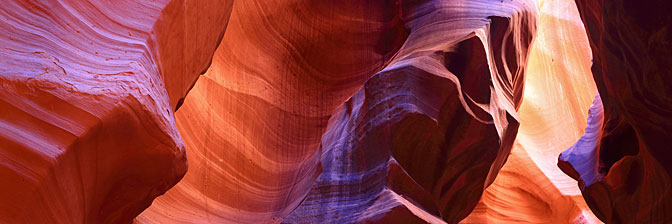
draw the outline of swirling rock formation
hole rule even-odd
[[[190,168],[184,179],[138,218],[140,222],[158,223],[175,222],[231,222],[254,223],[281,219],[297,207],[305,197],[320,172],[320,139],[334,110],[357,91],[369,76],[382,68],[404,42],[407,33],[398,13],[401,6],[393,1],[277,1],[252,0],[235,2],[229,26],[208,72],[200,78],[177,115],[177,123],[188,150]]]
[[[516,133],[518,123],[515,112],[521,101],[524,68],[536,23],[535,5],[527,1],[389,1],[375,2],[245,1],[234,4],[230,25],[210,69],[197,83],[177,115],[178,124],[189,153],[190,169],[184,179],[138,218],[138,222],[276,222],[289,215],[283,222],[316,222],[338,217],[343,221],[397,221],[426,220],[456,222],[467,215],[476,204],[483,189],[492,182],[507,156]],[[436,159],[419,165],[413,160],[425,156]],[[460,201],[461,206],[450,205],[448,201]]]
[[[405,223],[412,222],[438,223],[437,216],[449,223],[455,223],[467,216],[477,203],[484,189],[493,181],[508,155],[518,127],[515,108],[519,106],[528,51],[536,26],[536,12],[530,3],[521,1],[502,6],[507,10],[486,12],[473,8],[459,8],[456,2],[439,5],[428,2],[406,7],[404,18],[412,18],[409,38],[390,64],[367,81],[363,88],[344,104],[330,120],[329,127],[322,140],[323,150],[322,162],[323,172],[305,202],[285,220],[291,223],[307,223],[329,220],[346,223],[359,222]],[[463,23],[472,19],[481,22]]]
[[[178,0],[170,1],[21,1],[6,0],[0,9],[0,118],[0,223],[128,223],[152,202],[152,200],[178,182],[187,169],[183,143],[177,130],[172,113],[201,72],[205,70],[224,30],[232,2],[227,0],[202,2]]]
[[[575,180],[568,177],[556,166],[557,155],[579,139],[586,124],[586,111],[597,91],[590,71],[591,55],[588,39],[575,3],[571,0],[538,0],[539,15],[537,35],[533,44],[527,66],[524,97],[518,113],[520,120],[520,127],[512,153],[493,184],[486,190],[479,204],[468,218],[462,221],[466,223],[599,223],[581,196]]]
[[[34,1],[8,0],[0,8],[0,151],[0,223],[317,223],[321,222],[362,223],[517,223],[598,223],[588,204],[604,222],[670,222],[670,160],[662,139],[670,137],[669,65],[664,62],[670,54],[666,24],[671,21],[663,6],[652,11],[654,0],[643,4],[577,0],[591,36],[599,95],[589,72],[591,52],[575,3],[565,0],[398,0],[367,1],[263,0],[220,0],[92,1],[84,0]],[[555,164],[558,152],[570,148],[560,156],[560,169]],[[580,183],[561,173],[561,168]],[[589,115],[584,114],[594,98]],[[620,18],[606,17],[610,12]]]
[[[672,89],[668,87],[672,80],[672,65],[669,61],[672,55],[672,47],[669,42],[672,38],[669,27],[672,22],[669,3],[665,1],[592,1],[576,0],[581,15],[588,31],[593,55],[593,73],[599,93],[591,110],[586,133],[576,144],[560,155],[559,166],[569,175],[578,180],[584,197],[596,216],[607,223],[672,223],[672,157],[669,141],[672,137]]]

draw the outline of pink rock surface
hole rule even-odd
[[[117,1],[113,2],[93,1],[10,1],[3,1],[0,10],[0,126],[0,214],[1,223],[120,223],[129,222],[151,203],[153,199],[177,183],[186,171],[187,167],[183,143],[177,130],[172,112],[200,73],[206,68],[227,22],[231,1],[199,3],[192,1]]]

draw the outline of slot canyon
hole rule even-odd
[[[139,0],[1,0],[0,9],[0,223],[152,223],[650,223],[672,223],[672,142],[672,100],[672,3],[662,0]]]

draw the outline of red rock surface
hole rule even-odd
[[[410,24],[410,34],[406,42],[389,65],[369,79],[362,88],[331,117],[327,130],[322,139],[322,173],[305,201],[285,220],[291,223],[308,223],[330,220],[344,223],[361,222],[403,223],[408,222],[455,223],[467,216],[477,203],[484,188],[491,184],[509,154],[518,126],[515,109],[520,103],[529,45],[536,30],[536,13],[532,2],[516,1],[501,5],[503,10],[486,11],[480,8],[460,8],[456,2],[438,6],[427,2],[403,8],[406,24]],[[475,23],[463,23],[471,19]]]
[[[177,115],[178,125],[189,151],[190,169],[184,180],[159,199],[136,220],[143,222],[256,222],[276,221],[290,214],[286,222],[321,222],[320,212],[329,217],[341,216],[344,208],[334,207],[326,211],[304,206],[293,212],[300,203],[318,203],[341,200],[347,205],[359,205],[358,210],[342,218],[346,221],[380,221],[397,217],[387,215],[388,209],[411,219],[440,220],[433,216],[441,216],[451,223],[465,217],[477,202],[482,190],[493,180],[508,155],[517,127],[515,111],[521,100],[524,65],[535,28],[535,9],[533,3],[525,1],[498,3],[501,7],[485,10],[489,2],[474,2],[468,8],[460,8],[458,3],[423,1],[414,2],[348,3],[339,2],[316,4],[307,1],[279,2],[249,1],[235,4],[227,32],[209,70],[198,82]],[[322,177],[336,175],[371,189],[361,193],[367,199],[348,201],[337,194],[347,194],[347,186],[327,181],[336,187],[322,196],[305,198],[321,171]],[[399,166],[392,173],[374,176],[399,183],[366,183],[357,176],[389,169],[390,153],[397,159]],[[423,208],[411,201],[424,200],[422,195],[398,195],[409,187],[418,187],[433,197],[429,202],[437,206]],[[341,165],[329,161],[336,154],[348,154],[356,152],[357,157],[340,158]],[[432,155],[437,160],[415,165],[414,159]],[[422,130],[407,138],[402,131]],[[464,206],[449,206],[451,200],[462,201]],[[423,151],[412,151],[423,144],[431,147]],[[354,93],[355,97],[343,104]]]
[[[319,173],[320,139],[334,110],[362,86],[364,81],[385,65],[404,42],[407,32],[398,13],[401,6],[393,1],[331,1],[327,2],[307,1],[255,1],[235,1],[227,31],[207,73],[200,78],[177,115],[178,126],[188,150],[190,168],[184,179],[138,218],[142,223],[191,222],[234,222],[253,223],[278,220],[287,215],[302,202]]]
[[[600,223],[670,222],[670,160],[664,140],[670,138],[670,81],[669,10],[663,2],[625,3],[618,1],[593,1],[571,0],[410,0],[353,1],[266,0],[219,0],[97,1],[79,0],[39,1],[8,0],[0,6],[0,177],[0,223],[423,223]]]
[[[578,180],[584,197],[592,210],[600,219],[607,223],[672,223],[672,186],[672,157],[669,141],[672,137],[672,103],[671,99],[672,65],[669,61],[672,55],[672,47],[669,42],[672,37],[669,31],[669,25],[672,21],[671,6],[667,1],[592,1],[576,0],[581,15],[588,31],[593,55],[592,71],[600,94],[596,98],[585,134],[576,144],[560,155],[558,165],[569,175]]]
[[[206,69],[227,23],[231,1],[209,1],[205,3],[193,1],[20,1],[6,0],[0,8],[0,125],[0,223],[120,223],[129,222],[150,204],[152,200],[178,182],[185,172],[187,167],[183,142],[178,132],[172,112],[201,72]]]

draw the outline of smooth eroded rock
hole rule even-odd
[[[577,0],[577,4],[588,33],[593,53],[593,63],[592,70],[599,94],[592,109],[585,135],[574,145],[560,155],[558,165],[569,175],[578,180],[584,197],[595,215],[606,223],[672,223],[672,183],[670,177],[672,173],[672,158],[669,141],[672,137],[672,100],[669,85],[672,81],[672,64],[668,62],[672,55],[672,47],[669,41],[672,37],[668,29],[672,19],[670,4],[664,1],[589,1]]]
[[[116,1],[112,2],[90,1],[4,1],[0,10],[0,133],[0,223],[120,223],[129,222],[150,204],[154,198],[163,193],[180,180],[187,168],[183,142],[178,132],[172,112],[202,70],[206,68],[227,22],[231,1],[215,1],[204,3],[193,1]],[[196,14],[207,17],[195,19]]]
[[[536,13],[533,3],[525,1],[497,2],[500,8],[489,10],[483,6],[492,2],[469,1],[468,7],[457,7],[461,2],[416,1],[406,3],[402,9],[404,21],[410,32],[408,39],[390,63],[367,81],[364,86],[332,115],[322,141],[322,172],[304,202],[283,221],[290,223],[308,223],[330,221],[344,223],[362,222],[411,223],[455,223],[468,215],[477,203],[485,187],[491,184],[508,156],[518,128],[516,109],[522,99],[522,88],[529,47],[536,29]]]

